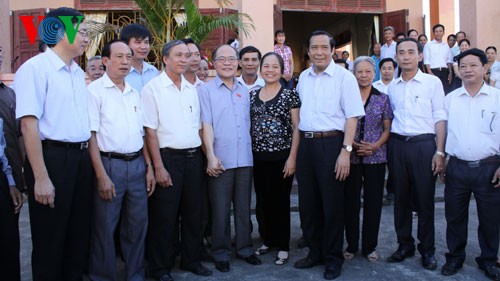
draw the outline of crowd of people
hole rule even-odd
[[[455,275],[465,262],[469,201],[473,193],[478,208],[480,257],[475,258],[479,268],[492,280],[500,280],[500,269],[496,267],[500,230],[500,119],[496,117],[500,104],[500,63],[496,61],[496,48],[492,46],[483,51],[473,47],[462,31],[443,40],[445,26],[438,24],[433,27],[434,40],[414,29],[395,36],[393,27],[384,27],[384,44],[373,43],[373,54],[349,61],[349,52],[342,52],[342,60],[334,59],[335,41],[327,31],[313,31],[307,40],[308,64],[295,85],[293,55],[283,30],[276,31],[274,52],[263,54],[255,47],[224,44],[213,50],[211,58],[216,77],[209,78],[209,61],[201,56],[200,47],[192,39],[174,40],[162,46],[162,71],[146,62],[152,33],[144,26],[130,23],[121,30],[118,40],[107,42],[99,55],[87,61],[87,75],[92,81],[87,87],[84,72],[73,59],[82,55],[88,43],[86,22],[79,22],[80,12],[66,7],[50,11],[45,18],[70,17],[78,31],[72,45],[65,34],[43,52],[24,63],[15,74],[15,92],[1,83],[0,106],[0,226],[0,267],[5,280],[20,280],[18,214],[23,204],[22,191],[27,187],[32,244],[32,280],[81,280],[84,273],[92,280],[118,280],[117,255],[124,259],[126,280],[145,280],[146,274],[159,281],[173,281],[171,271],[179,254],[181,269],[203,277],[213,274],[202,262],[208,253],[218,272],[230,272],[233,247],[238,258],[253,266],[261,264],[260,256],[276,251],[275,265],[282,266],[288,262],[290,246],[290,196],[294,175],[298,184],[301,227],[309,253],[295,262],[294,268],[305,269],[324,264],[324,279],[331,280],[340,276],[343,263],[360,253],[371,262],[378,262],[377,244],[383,202],[394,203],[394,225],[398,247],[386,262],[399,263],[419,252],[424,269],[433,270],[438,266],[435,256],[434,197],[437,176],[445,182],[446,238],[448,249],[441,273],[446,276]],[[254,248],[252,237],[251,206],[252,185],[256,195],[256,217],[262,245]],[[418,217],[417,246],[411,230],[414,214]],[[231,211],[234,215],[235,237],[231,233]],[[388,191],[384,202],[384,186]]]

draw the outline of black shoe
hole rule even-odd
[[[298,239],[297,244],[297,248],[300,249],[307,247],[307,243],[303,235],[302,237]]]
[[[319,264],[320,264],[320,262],[316,260],[314,260],[308,257],[306,257],[295,262],[294,267],[298,269],[306,269],[311,268]]]
[[[445,276],[450,276],[455,274],[459,271],[458,270],[462,268],[462,265],[454,262],[446,262],[443,266],[441,270],[441,274]]]
[[[324,272],[324,279],[328,280],[332,280],[338,278],[340,275],[341,271],[340,267],[339,267],[335,265],[327,265]]]
[[[168,273],[163,275],[157,280],[162,281],[172,281],[174,280],[170,274],[171,273]]]
[[[247,257],[243,258],[242,259],[249,264],[254,265],[258,265],[262,264],[262,261],[254,254],[251,255]]]
[[[190,268],[186,267],[181,267],[181,269],[192,272],[194,274],[200,276],[208,276],[212,275],[212,271],[207,268],[201,264],[198,265]]]
[[[215,268],[221,272],[228,272],[230,269],[230,265],[228,261],[215,261]]]
[[[413,257],[415,253],[415,249],[402,249],[400,248],[391,255],[387,260],[390,263],[398,263],[403,261],[407,258],[409,257]]]
[[[425,254],[423,255],[422,256],[422,265],[425,269],[432,270],[436,269],[437,267],[437,263],[434,254]]]
[[[500,281],[500,269],[497,268],[494,264],[492,265],[486,265],[482,264],[484,265],[479,265],[479,268],[484,271],[486,277],[487,277],[492,280],[499,281]]]

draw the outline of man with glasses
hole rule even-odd
[[[209,195],[212,208],[212,246],[211,253],[214,259],[216,269],[222,272],[230,271],[230,257],[232,256],[230,222],[231,203],[233,203],[234,213],[234,222],[236,230],[235,244],[238,257],[253,265],[261,264],[260,260],[253,254],[250,221],[250,209],[252,181],[252,169],[253,163],[250,130],[250,102],[248,89],[235,79],[238,62],[238,52],[229,45],[221,45],[213,51],[214,64],[217,74],[215,78],[198,89],[200,99],[203,133],[203,140],[208,162],[207,172],[209,176]]]

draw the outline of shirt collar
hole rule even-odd
[[[425,78],[425,76],[423,72],[419,69],[418,68],[416,75],[409,81],[411,81],[414,80],[423,83]],[[407,83],[408,81],[406,82],[402,79],[402,73],[399,77],[392,81],[394,82],[395,81],[396,85],[397,84],[401,82]]]
[[[142,61],[142,64],[143,68],[142,73],[146,73],[144,72],[155,70],[155,67],[144,61]],[[132,65],[130,71],[131,72],[133,72],[134,71],[138,73],[138,72]]]
[[[478,96],[479,94],[483,94],[490,95],[491,93],[491,89],[494,87],[489,86],[485,83],[483,81],[483,84],[478,93],[476,96]],[[464,86],[463,86],[458,89],[459,92],[459,96],[466,95],[471,96],[467,91]]]
[[[222,87],[220,86],[225,85],[221,78],[217,74],[214,79],[217,86],[218,87]],[[233,80],[233,90],[237,85],[238,87],[238,84],[242,86],[244,85],[239,81],[239,80],[234,77]]]
[[[47,49],[43,54],[48,57],[49,57],[49,60],[56,70],[58,71],[68,66],[66,64],[51,48],[47,48]],[[70,64],[70,68],[69,69],[74,73],[79,68],[80,68],[78,64],[72,59]]]
[[[177,87],[172,80],[168,76],[165,71],[162,71],[160,75],[161,82],[164,87],[168,87],[173,86],[177,88]],[[181,91],[183,91],[185,87],[189,87],[187,88],[194,87],[194,86],[185,79],[183,75],[181,75]]]
[[[101,78],[102,84],[104,88],[111,88],[116,87],[118,90],[118,88],[115,84],[109,77],[106,72],[105,72]],[[132,91],[133,88],[131,87],[129,83],[127,83],[124,79],[125,87],[123,93],[124,94],[129,92]]]
[[[339,67],[340,69],[340,66],[338,66],[334,63],[333,59],[332,59],[326,69],[321,73],[320,72],[320,76],[323,72],[324,73],[332,77],[333,77],[335,72],[336,72],[336,68]],[[319,75],[314,72],[314,66],[310,66],[312,67],[308,68],[309,74],[310,75],[316,76]]]

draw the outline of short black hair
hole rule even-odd
[[[181,40],[187,45],[190,44],[194,44],[197,48],[200,53],[201,51],[200,46],[192,39],[190,38],[186,38]]]
[[[406,37],[406,38],[399,40],[396,45],[396,53],[399,45],[404,42],[412,42],[416,43],[418,52],[418,54],[421,54],[423,52],[423,48],[421,44],[414,39],[409,37]]]
[[[58,20],[60,20],[61,15],[62,16],[72,16],[71,20],[72,24],[77,24],[80,20],[76,17],[82,17],[80,23],[83,22],[84,18],[84,14],[79,11],[72,8],[64,7],[60,7],[47,13],[47,14],[44,19],[54,18]],[[58,32],[60,32],[64,33],[65,31],[65,27],[61,20],[60,28],[59,26]],[[47,43],[47,46],[51,48],[55,46],[57,44],[52,44],[52,41],[51,43]]]
[[[279,29],[275,31],[274,37],[276,37],[280,34],[282,34],[286,36],[285,31],[281,29]]]
[[[284,72],[284,62],[282,57],[278,54],[274,52],[268,52],[263,56],[261,61],[263,62],[266,58],[270,56],[276,56],[279,62],[281,73],[282,75]],[[264,64],[260,64],[260,71],[262,71],[262,65]]]
[[[99,57],[103,58],[105,57],[110,58],[111,54],[111,46],[116,43],[120,42],[123,43],[128,46],[127,42],[126,42],[122,40],[116,39],[106,43],[103,47],[101,52],[101,56]],[[133,51],[129,46],[129,48],[131,51],[131,52],[133,56]],[[89,62],[91,61],[90,59]]]
[[[379,63],[379,69],[381,69],[384,63],[388,62],[392,62],[394,69],[396,69],[397,65],[396,61],[393,59],[389,57],[382,59]]]
[[[464,37],[467,37],[466,33],[463,31],[458,31],[455,35],[457,38],[460,33],[464,35]]]
[[[432,29],[434,33],[436,29],[440,27],[442,27],[443,31],[445,31],[445,29],[444,25],[440,24],[435,24],[437,25],[434,25]]]
[[[427,41],[428,39],[428,38],[426,34],[420,34],[418,37],[419,42],[421,37],[425,37]]]
[[[486,53],[489,49],[493,49],[495,52],[496,54],[497,52],[497,48],[494,46],[488,46],[485,50]]]
[[[308,49],[310,46],[312,37],[316,36],[325,35],[329,38],[329,40],[330,46],[332,50],[335,48],[335,41],[330,33],[327,32],[323,30],[317,30],[313,32],[312,32],[307,41],[308,45]]]
[[[344,64],[344,66],[348,71],[349,69],[349,64],[345,61],[347,60],[341,59],[338,59],[334,60],[334,63],[337,64]]]
[[[451,39],[449,38],[454,38],[456,41],[456,37],[455,34],[450,34],[447,36],[447,40]]]
[[[346,54],[349,55],[351,54],[347,51],[345,49],[342,53],[342,55]]]
[[[119,38],[121,40],[127,42],[127,46],[132,38],[141,39],[148,39],[152,42],[152,37],[151,32],[144,26],[139,24],[133,23],[135,24],[130,24],[126,26],[120,31]]]
[[[407,33],[407,37],[409,37],[412,32],[416,32],[417,34],[418,35],[419,35],[418,31],[415,29],[410,29]]]
[[[464,42],[468,43],[469,47],[471,45],[469,40],[465,38],[465,39],[460,40],[459,44],[458,42],[458,46],[459,46]]]
[[[228,46],[229,47],[235,51],[236,57],[237,58],[239,57],[238,54],[239,53],[238,50],[237,50],[228,44],[223,44],[215,48],[212,52],[212,59],[214,62],[217,57],[217,53],[220,48],[224,46]]]
[[[245,47],[239,51],[239,59],[241,60],[244,54],[249,53],[257,53],[258,55],[258,60],[260,61],[262,59],[262,55],[260,51],[256,47],[252,46],[247,46]]]
[[[469,55],[472,55],[478,57],[483,66],[487,63],[487,58],[485,52],[477,48],[472,48],[470,49],[460,53],[457,57],[457,60],[459,67],[461,63],[461,59]]]
[[[405,33],[403,32],[398,32],[395,37],[397,38],[401,36],[403,36],[403,38],[406,38],[407,37]]]
[[[38,49],[40,53],[41,53],[45,52],[48,45],[44,42],[41,40],[40,39]]]

